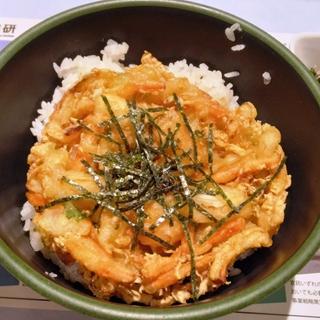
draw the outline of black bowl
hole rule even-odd
[[[45,21],[24,34],[5,49],[0,56],[0,142],[0,167],[1,173],[0,196],[1,234],[0,249],[1,263],[13,274],[34,289],[50,299],[81,312],[106,319],[203,319],[224,314],[254,302],[267,295],[293,276],[314,253],[320,244],[320,190],[319,186],[320,168],[320,151],[318,137],[320,122],[320,87],[305,68],[287,49],[274,39],[254,26],[238,18],[218,10],[194,4],[174,1],[108,1],[83,6],[63,13]],[[29,149],[34,142],[29,127],[41,100],[49,98],[57,84],[57,78],[52,67],[52,62],[59,62],[67,56],[98,54],[109,38],[126,42],[131,46],[126,62],[137,63],[145,48],[165,63],[183,58],[196,64],[203,62],[223,72],[235,70],[240,71],[241,76],[233,81],[236,93],[242,102],[248,100],[256,104],[259,119],[277,126],[282,133],[282,144],[288,157],[287,165],[293,181],[289,194],[285,221],[271,248],[260,250],[244,261],[241,266],[243,273],[234,280],[232,284],[223,288],[199,302],[184,306],[164,308],[155,308],[125,305],[120,303],[100,301],[81,288],[66,281],[61,277],[54,281],[43,275],[45,270],[55,270],[53,265],[31,249],[27,235],[23,231],[19,216],[19,211],[24,201],[25,184],[27,168],[26,159]],[[245,51],[235,52],[230,50],[231,43],[224,34],[225,28],[235,22],[239,22],[243,30],[238,36],[239,42],[246,45]],[[262,74],[265,70],[271,73],[272,81],[268,86],[263,84]]]

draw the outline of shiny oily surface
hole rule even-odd
[[[133,319],[138,317],[142,319],[203,319],[224,314],[259,300],[290,278],[312,255],[319,245],[319,220],[320,205],[319,198],[320,155],[319,144],[315,144],[320,119],[319,108],[320,94],[316,83],[301,64],[278,42],[246,22],[219,11],[192,4],[184,4],[172,1],[147,2],[141,1],[111,1],[90,5],[69,11],[44,22],[23,36],[5,50],[0,57],[0,103],[2,107],[1,122],[0,164],[1,174],[1,220],[0,233],[2,238],[0,251],[1,263],[20,279],[47,297],[68,307],[93,316],[110,319]],[[33,140],[28,129],[36,113],[37,106],[41,100],[47,99],[58,82],[51,67],[53,61],[59,62],[66,56],[97,54],[108,38],[128,42],[131,46],[128,56],[128,62],[137,63],[144,49],[151,51],[164,62],[185,58],[194,63],[204,62],[224,72],[237,69],[242,75],[233,81],[236,91],[242,101],[250,100],[256,105],[260,119],[276,126],[282,133],[282,144],[288,157],[288,170],[292,174],[293,184],[290,190],[285,221],[271,248],[259,251],[240,265],[243,273],[229,286],[195,304],[160,309],[125,305],[115,302],[103,302],[93,298],[82,289],[65,281],[61,278],[54,282],[41,275],[47,270],[56,270],[49,262],[33,252],[19,222],[19,209],[24,201],[24,189],[26,169],[26,157]],[[224,34],[224,28],[234,22],[240,22],[244,31],[240,35],[240,42],[246,44],[246,50],[235,53],[230,50],[230,44]],[[261,74],[267,70],[272,74],[272,82],[266,87],[261,80]]]

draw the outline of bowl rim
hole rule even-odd
[[[260,300],[282,285],[294,275],[313,255],[320,246],[320,218],[308,237],[297,251],[277,270],[269,276],[250,287],[223,299],[179,306],[155,308],[112,303],[95,299],[63,287],[35,270],[12,250],[3,239],[0,239],[0,262],[7,270],[24,283],[45,297],[66,307],[85,314],[103,319],[197,319],[206,319],[220,316],[244,307]],[[292,53],[273,37],[252,24],[238,17],[218,9],[195,3],[175,0],[112,0],[96,2],[76,7],[53,16],[34,26],[11,43],[0,53],[0,70],[25,46],[34,39],[51,29],[73,19],[104,10],[120,9],[126,7],[161,7],[177,9],[211,17],[229,24],[239,23],[244,31],[273,49],[281,57],[297,72],[311,92],[320,107],[320,87],[307,68]]]

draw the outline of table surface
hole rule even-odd
[[[203,1],[195,0],[195,2],[218,8],[238,16],[254,24],[270,33],[320,33],[319,12],[320,14],[320,0],[269,0],[265,1],[259,0],[201,0]],[[60,12],[76,6],[92,2],[87,0],[57,0],[53,1],[47,0],[0,0],[0,17],[11,17],[37,19],[44,19]],[[9,308],[2,308],[0,311],[0,320],[41,320],[39,319],[52,320],[56,319],[63,320],[87,320],[91,318],[68,311],[59,311],[49,312],[45,310],[25,310]],[[247,319],[246,315],[240,315],[229,316],[228,319]],[[284,319],[284,316],[275,316],[271,319]]]

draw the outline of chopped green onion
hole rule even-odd
[[[74,218],[72,219],[80,220],[86,218],[86,215],[83,213],[77,208],[74,205],[71,201],[64,203],[64,212],[67,218],[70,219]]]

